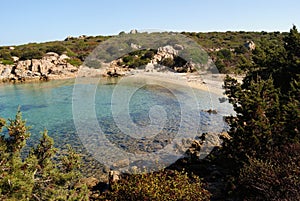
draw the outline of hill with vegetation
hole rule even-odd
[[[210,32],[206,33],[186,32],[180,33],[194,40],[207,51],[219,70],[220,73],[243,73],[247,71],[247,67],[251,62],[251,58],[252,52],[256,47],[260,47],[265,41],[270,41],[274,43],[282,43],[282,39],[288,33],[272,32],[246,32],[242,31],[236,32]],[[64,53],[69,57],[68,62],[75,66],[80,66],[91,52],[102,42],[110,38],[112,36],[82,36],[78,37],[68,37],[63,41],[56,41],[41,43],[31,43],[23,45],[13,46],[4,46],[0,47],[0,62],[3,64],[14,64],[14,58],[17,57],[21,60],[36,59],[40,59],[48,52],[54,52],[60,55]],[[130,58],[127,56],[125,64],[133,66],[146,63],[153,50],[149,50],[141,54],[137,54],[137,58]],[[119,34],[124,34],[123,32]]]

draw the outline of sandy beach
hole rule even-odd
[[[210,74],[188,73],[184,73],[162,72],[143,72],[139,71],[141,72],[135,72],[130,75],[126,75],[125,78],[127,78],[139,80],[139,79],[144,81],[146,80],[151,83],[152,82],[161,84],[165,82],[171,84],[185,87],[188,86],[194,89],[199,89],[204,91],[208,91],[219,95],[224,95],[224,91],[223,87],[224,79],[227,76],[224,74]],[[241,76],[237,79],[241,82]]]

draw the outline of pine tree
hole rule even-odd
[[[224,141],[223,148],[224,153],[228,163],[230,163],[233,177],[239,187],[238,190],[241,199],[250,200],[256,199],[261,200],[276,200],[280,199],[285,200],[292,198],[300,197],[299,190],[300,173],[298,170],[300,158],[298,152],[300,145],[300,70],[300,35],[294,25],[289,34],[283,39],[284,43],[275,44],[271,41],[265,41],[263,47],[258,47],[253,56],[253,64],[251,69],[243,80],[243,84],[239,84],[236,80],[227,76],[224,85],[225,91],[236,112],[236,116],[227,118],[231,128],[228,133],[232,137]],[[276,195],[269,194],[268,189]],[[287,164],[281,165],[285,160]]]
[[[60,157],[57,156],[58,151],[54,146],[53,139],[49,137],[46,129],[42,134],[40,142],[36,147],[32,148],[28,156],[21,157],[22,148],[26,145],[26,141],[30,136],[26,122],[21,118],[23,117],[19,109],[14,120],[9,120],[10,124],[6,125],[5,120],[0,119],[0,131],[5,127],[7,128],[9,136],[7,137],[3,134],[0,135],[0,200],[88,200],[88,188],[84,185],[78,188],[74,188],[76,182],[78,182],[81,177],[79,169],[80,165],[80,155],[75,152],[70,146],[67,147],[67,151]]]

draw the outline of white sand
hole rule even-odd
[[[129,75],[127,75],[126,78],[133,78],[138,80],[138,79],[149,82],[159,83],[163,83],[163,82],[185,87],[188,86],[195,89],[199,89],[204,91],[208,91],[219,95],[223,95],[224,91],[222,87],[224,81],[223,80],[225,76],[226,75],[214,75],[210,74],[206,75],[201,75],[194,73],[184,73],[162,72],[139,72]]]

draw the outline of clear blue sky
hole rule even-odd
[[[132,29],[144,30],[145,29],[155,29],[171,31],[194,31],[198,32],[219,31],[289,31],[293,24],[300,26],[300,0],[197,0],[149,0],[147,1],[139,0],[29,0],[0,0],[0,17],[1,21],[0,34],[0,45],[13,45],[54,40],[62,40],[70,35],[75,36],[84,35],[114,35],[122,31],[128,32]]]

